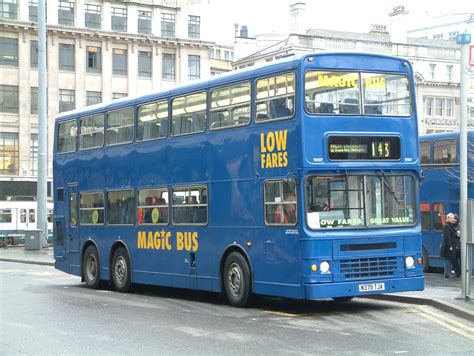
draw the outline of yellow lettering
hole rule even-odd
[[[278,165],[278,155],[275,153],[270,154],[272,155],[272,167],[277,167]]]
[[[155,232],[153,236],[154,243],[154,247],[155,249],[159,249],[161,244],[160,238],[160,234],[159,232]]]
[[[139,230],[138,235],[138,242],[137,240],[138,246],[136,246],[140,249],[141,247],[142,249],[146,248],[146,232],[142,231],[141,233]]]
[[[275,137],[273,132],[269,132],[267,135],[266,140],[266,147],[268,151],[269,152],[273,152],[273,151],[275,147]]]
[[[185,241],[185,247],[186,251],[190,251],[191,249],[192,244],[191,241],[191,233],[189,232],[185,232],[185,238],[184,243]]]
[[[167,250],[171,250],[172,248],[171,244],[169,240],[171,236],[171,232],[167,232],[165,238],[165,245]]]
[[[283,130],[275,132],[276,140],[277,151],[282,151],[286,150],[287,134],[287,130]]]
[[[177,243],[176,247],[178,251],[184,250],[183,249],[184,245],[183,240],[183,233],[181,232],[177,232],[176,235],[176,239]]]
[[[325,87],[329,86],[329,79],[328,75],[318,75],[318,79],[317,79],[319,88],[320,87]]]
[[[284,152],[283,153],[283,167],[286,167],[288,164],[288,155],[286,151]]]
[[[151,249],[154,248],[153,232],[152,234],[151,230],[148,234],[148,240],[147,249]]]
[[[263,132],[260,134],[261,144],[261,153],[265,153],[266,152],[265,141],[265,136]]]
[[[266,154],[266,163],[265,168],[272,168],[271,155],[272,154]]]
[[[266,155],[265,154],[261,154],[261,167],[262,169],[265,168],[265,159]]]
[[[197,251],[198,249],[198,233],[196,232],[195,231],[192,235],[192,249],[193,251]]]

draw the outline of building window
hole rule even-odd
[[[152,52],[140,51],[138,53],[138,76],[141,77],[145,77],[150,78],[152,75]]]
[[[457,40],[457,36],[459,33],[459,31],[452,31],[454,32],[449,32],[449,40],[451,40],[452,42],[452,40],[456,41]]]
[[[118,8],[112,7],[112,29],[113,31],[126,32],[127,30],[127,9],[123,8]]]
[[[432,116],[433,114],[433,98],[425,98],[425,112],[426,116]]]
[[[31,68],[38,68],[38,41],[34,40],[30,40],[30,64]]]
[[[18,86],[4,85],[0,85],[0,112],[4,113],[8,113],[19,114],[19,97]]]
[[[87,65],[86,63],[87,68],[86,69],[88,73],[101,73],[102,66],[101,65],[101,47],[97,47],[87,46]]]
[[[448,81],[452,81],[453,77],[453,65],[446,65],[447,79]]]
[[[138,33],[147,34],[151,34],[151,15],[152,17],[151,11],[147,11],[139,10],[138,21]]]
[[[102,102],[102,99],[101,92],[93,91],[87,91],[86,94],[86,104],[87,106],[97,104]]]
[[[200,18],[201,17],[197,16],[190,15],[188,19],[188,37],[190,38],[199,39],[200,37]]]
[[[175,78],[175,54],[168,54],[164,53],[163,55],[162,66],[162,78],[165,79],[169,79],[174,80]]]
[[[112,98],[113,100],[123,98],[127,96],[127,93],[122,93],[114,92],[116,93],[112,93]]]
[[[433,39],[436,40],[443,40],[443,34],[435,34],[434,36],[433,34]]]
[[[59,112],[62,112],[72,110],[75,108],[75,90],[59,89]]]
[[[446,111],[446,117],[453,117],[453,99],[445,99]]]
[[[443,104],[444,100],[440,98],[435,98],[434,103],[435,101],[435,116],[443,116],[444,110],[444,106]]]
[[[19,146],[18,133],[12,133],[0,132],[0,175],[18,175],[19,169]]]
[[[74,71],[75,69],[75,45],[71,44],[69,44],[59,43],[59,60],[58,58],[59,64],[59,70],[68,71]]]
[[[127,74],[127,50],[123,49],[113,49],[113,75],[121,75],[126,76]]]
[[[0,18],[9,19],[17,19],[18,15],[18,9],[17,0],[4,0],[0,1]]]
[[[35,176],[37,176],[38,172],[38,134],[31,134],[30,141],[30,175]]]
[[[200,77],[200,56],[194,55],[189,55],[188,58],[188,74],[189,72],[188,79],[190,80],[199,79]]]
[[[38,92],[38,88],[36,87],[31,87],[30,94],[30,106],[31,108],[30,113],[35,115],[38,114],[38,99],[39,101]]]
[[[18,39],[12,38],[6,38],[0,37],[0,65],[18,67]]]
[[[63,0],[59,0],[58,7],[58,22],[60,25],[73,26],[74,26],[74,2],[67,1]]]
[[[29,21],[33,22],[37,22],[38,20],[38,0],[29,0]]]
[[[163,13],[162,12],[161,19],[161,36],[166,37],[175,37],[175,14]]]
[[[426,116],[447,117],[452,118],[454,115],[454,100],[447,98],[438,98],[425,98],[425,112]]]
[[[435,76],[436,66],[436,64],[429,64],[429,78],[432,80],[434,80]]]
[[[100,29],[101,27],[101,5],[85,4],[85,27],[93,29]]]

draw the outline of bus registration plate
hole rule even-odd
[[[359,287],[359,292],[366,292],[377,291],[381,291],[385,290],[385,284],[383,283],[374,283],[370,284],[360,284]]]

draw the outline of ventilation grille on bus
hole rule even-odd
[[[365,258],[345,260],[341,260],[340,268],[340,272],[344,275],[346,279],[364,279],[380,277],[389,277],[395,274],[397,267],[397,257],[376,257],[374,258]]]

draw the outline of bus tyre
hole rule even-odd
[[[100,282],[100,266],[98,252],[95,246],[91,245],[86,249],[84,254],[82,266],[83,270],[83,275],[87,288],[98,289]]]
[[[423,272],[428,272],[430,266],[429,265],[429,259],[427,251],[423,245],[422,250],[422,266]]]
[[[131,283],[130,272],[130,259],[128,254],[125,248],[119,247],[114,251],[112,259],[112,279],[114,287],[118,292],[127,292],[130,288]]]
[[[233,252],[226,258],[224,269],[224,287],[227,298],[230,304],[235,307],[244,307],[249,303],[252,296],[251,291],[250,269],[246,260],[239,252]]]

